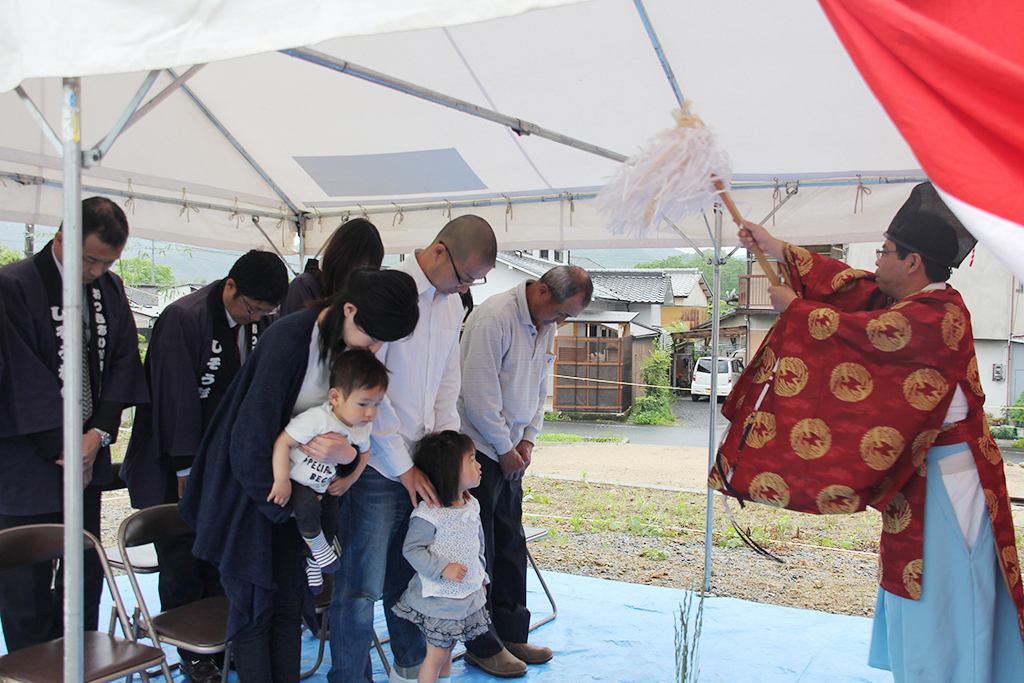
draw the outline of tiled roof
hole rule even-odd
[[[588,271],[595,285],[595,289],[599,287],[615,293],[615,299],[630,302],[660,304],[671,303],[672,294],[670,280],[659,271],[655,271],[640,269],[626,269],[622,270],[596,270]]]
[[[583,268],[588,271],[596,269],[603,269],[602,265],[588,258],[574,256],[570,251],[570,263]]]
[[[685,297],[690,295],[693,290],[699,283],[701,279],[701,272],[697,268],[687,269],[665,269],[663,272],[670,277],[672,285],[672,289],[674,297]]]
[[[141,307],[153,307],[159,305],[159,299],[156,293],[152,291],[145,291],[142,289],[127,285],[124,288],[126,296],[131,304]]]
[[[497,255],[497,261],[526,273],[533,277],[538,278],[554,266],[560,265],[519,252],[507,251],[499,251]],[[622,298],[617,293],[601,286],[594,280],[590,268],[583,268],[591,273],[594,284],[594,293],[593,298],[607,300],[619,300]]]

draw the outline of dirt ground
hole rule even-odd
[[[706,490],[707,453],[706,449],[618,444],[538,444],[524,486],[524,523],[550,530],[547,537],[530,545],[540,567],[563,572],[638,583],[683,588],[700,588],[704,577]],[[752,504],[740,510],[733,501],[730,505],[739,527],[778,559],[767,558],[746,547],[730,523],[717,495],[714,505],[710,591],[716,595],[859,616],[871,616],[877,590],[877,554],[882,515],[872,510],[853,515],[808,515]],[[1008,465],[1006,472],[1011,496],[1024,496],[1024,468]],[[1024,508],[1014,507],[1018,528],[1024,527]]]

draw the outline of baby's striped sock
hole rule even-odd
[[[307,558],[307,563],[305,568],[309,587],[313,595],[319,595],[323,589],[323,576],[320,567],[313,559]]]
[[[332,546],[326,540],[322,531],[312,538],[303,537],[305,542],[309,547],[314,559],[322,572],[328,573],[332,573],[336,571],[340,568],[340,561]]]

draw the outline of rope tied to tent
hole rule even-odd
[[[233,220],[236,221],[236,229],[239,229],[241,223],[244,219],[243,214],[239,210],[238,203],[238,199],[236,196],[234,199],[233,211],[228,218],[229,222]]]
[[[507,204],[505,214],[505,231],[508,232],[508,228],[509,220],[513,218],[513,208],[512,203],[510,199],[507,195],[502,194],[502,197],[506,199]]]
[[[190,223],[190,212],[200,213],[198,207],[192,206],[188,203],[186,188],[183,187],[182,194],[182,208],[179,212],[179,218],[184,213],[188,223]]]
[[[452,220],[452,216],[453,206],[451,202],[445,199],[446,207],[442,212],[446,214],[448,221]]]
[[[396,203],[392,202],[393,206],[395,206],[398,210],[398,211],[393,218],[392,225],[395,226],[395,221],[397,221],[400,226],[404,220],[404,216],[403,209],[399,206]]]
[[[572,193],[566,190],[563,194],[565,195],[569,203],[569,222],[570,228],[573,224],[574,204],[574,199]]]
[[[134,215],[135,211],[135,200],[134,191],[132,185],[132,181],[130,177],[128,180],[128,188],[129,196],[124,203],[125,209],[129,211]]]
[[[323,217],[321,212],[314,205],[310,207],[316,212],[317,216],[316,220],[319,228],[319,232],[322,233],[323,231]]]
[[[774,180],[774,186],[772,198],[773,200],[772,223],[774,227],[776,225],[775,218],[775,210],[782,202],[782,194],[779,185],[779,181],[777,177]]]
[[[360,210],[362,213],[362,218],[369,221],[369,216],[365,208],[358,204],[357,205],[357,206]]]
[[[857,175],[858,183],[855,196],[854,209],[853,213],[857,214],[858,202],[859,200],[861,213],[864,210],[863,205],[864,195],[871,195],[871,189],[864,185],[860,174]]]
[[[285,248],[288,246],[287,241],[287,236],[285,228],[287,220],[283,206],[279,205],[278,210],[281,215],[276,227],[281,231],[282,239],[282,247]]]

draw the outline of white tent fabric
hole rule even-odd
[[[83,170],[84,194],[114,194],[127,204],[134,236],[233,249],[267,246],[251,215],[282,254],[296,253],[296,224],[306,227],[304,252],[314,254],[344,216],[367,213],[381,231],[389,253],[426,245],[450,214],[478,213],[493,223],[502,248],[566,248],[631,246],[634,240],[610,235],[589,199],[609,179],[617,162],[535,136],[520,136],[503,126],[273,50],[306,44],[328,55],[627,156],[672,121],[675,98],[633,2],[629,0],[546,1],[356,0],[294,3],[230,0],[140,6],[130,0],[93,0],[76,4],[41,0],[0,5],[0,220],[57,226],[61,217],[61,159],[13,88],[17,84],[54,130],[60,130],[60,76],[82,76],[82,146],[91,148],[109,133],[150,69],[162,69],[143,104],[195,64],[214,60],[122,134],[99,165]],[[750,219],[759,220],[773,210],[773,193],[785,198],[785,182],[799,181],[799,191],[775,214],[774,233],[795,242],[876,241],[921,174],[913,155],[864,84],[814,0],[762,4],[733,0],[649,0],[644,4],[683,92],[734,160],[734,196]],[[700,217],[678,227],[699,247],[712,243],[705,221]],[[646,242],[651,246],[687,246],[674,230],[664,226]],[[249,164],[225,133],[263,170]]]

